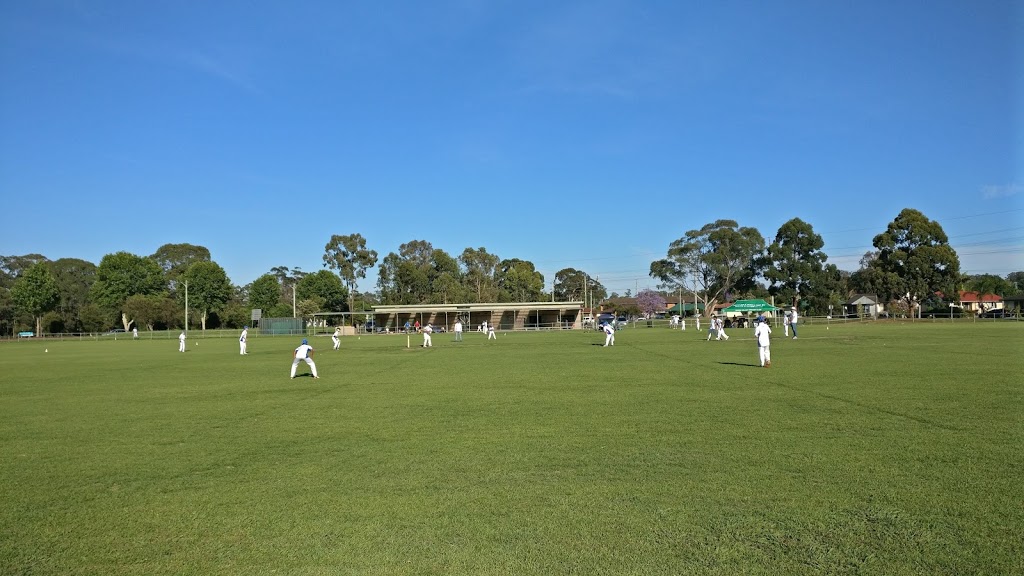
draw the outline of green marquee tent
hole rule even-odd
[[[780,309],[774,306],[761,299],[753,300],[738,300],[730,306],[723,309],[722,312],[727,313],[734,312],[738,313],[755,312],[761,312],[776,311]]]

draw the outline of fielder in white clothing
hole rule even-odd
[[[339,325],[332,336],[333,346],[333,350],[340,350],[340,341],[341,329]]]
[[[248,327],[245,325],[239,339],[240,351],[240,355],[247,355],[247,333]]]
[[[182,331],[179,336],[179,352],[185,352],[186,332]]]
[[[793,335],[793,339],[797,339],[797,333],[798,315],[797,310],[794,305],[791,310],[790,325]]]
[[[432,347],[432,342],[431,335],[433,331],[432,325],[429,323],[424,327],[422,328],[421,332],[423,336],[423,343],[422,347]]]
[[[758,347],[759,357],[761,367],[771,367],[770,346],[770,340],[771,328],[763,316],[759,316],[756,322],[754,332]]]
[[[614,346],[615,330],[611,323],[606,323],[603,325],[603,329],[606,335],[606,338],[604,346]]]
[[[313,347],[309,345],[307,340],[303,338],[301,345],[293,352],[293,360],[291,370],[291,378],[295,378],[297,367],[300,361],[304,361],[310,368],[312,373],[313,378],[319,378],[316,366],[312,359],[314,351]]]
[[[462,335],[463,333],[463,325],[460,319],[457,319],[454,324],[455,341],[459,342],[463,341]]]
[[[495,331],[495,327],[492,323],[488,327],[488,340],[492,339],[496,339]]]
[[[716,322],[717,324],[717,335],[716,340],[728,340],[729,336],[725,332],[724,319],[718,318]]]
[[[708,334],[707,341],[710,341],[712,337],[716,335],[717,327],[717,320],[714,316],[709,320],[708,330]]]

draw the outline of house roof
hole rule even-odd
[[[861,305],[868,304],[866,305],[878,304],[879,301],[876,295],[864,294],[855,294],[845,303],[848,305]]]
[[[960,302],[976,302],[995,303],[1002,302],[1002,297],[992,294],[986,294],[979,296],[977,292],[960,291],[959,298]]]

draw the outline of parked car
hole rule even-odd
[[[1011,319],[1015,317],[1012,312],[1005,309],[994,309],[985,312],[980,315],[979,318],[1000,319]]]
[[[111,334],[126,333],[126,330],[122,328],[113,328],[106,334]]]
[[[615,322],[615,315],[608,313],[603,313],[597,315],[595,326],[597,330],[603,330],[603,325],[607,323]]]

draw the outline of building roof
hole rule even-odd
[[[1002,302],[1002,297],[994,294],[986,294],[979,296],[977,292],[960,291],[959,296],[959,302],[972,302],[995,303]]]
[[[876,295],[864,294],[855,294],[845,303],[848,305],[872,305],[880,303]]]

